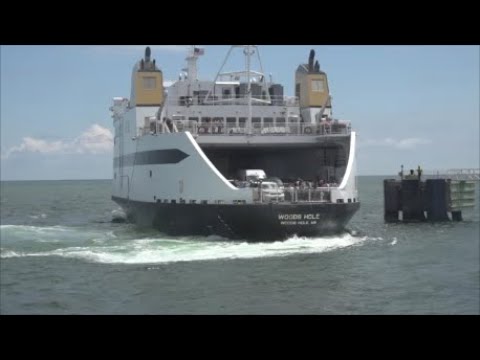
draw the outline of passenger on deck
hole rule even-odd
[[[418,176],[418,180],[421,180],[421,176],[423,172],[423,171],[420,166],[420,164],[417,169]]]
[[[217,127],[218,126],[217,130],[218,128],[218,133],[221,134],[223,134],[223,124],[222,120],[219,120],[218,123]]]
[[[170,132],[173,132],[173,124],[171,119],[167,118],[166,120],[166,124]]]

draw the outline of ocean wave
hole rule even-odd
[[[38,215],[29,215],[29,218],[37,220],[38,219],[46,219],[47,217],[48,216],[44,213],[42,213]]]
[[[112,231],[106,232],[102,230],[91,229],[87,229],[80,227],[50,226],[12,225],[0,225],[0,233],[2,238],[2,242],[12,244],[24,243],[28,242],[33,243],[63,243],[67,244],[74,242],[95,241],[100,242],[117,237]]]

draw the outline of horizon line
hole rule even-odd
[[[89,178],[85,179],[0,179],[0,182],[17,181],[17,182],[24,181],[98,181],[113,180],[113,178],[95,178],[87,179]],[[394,177],[397,175],[386,175],[370,174],[368,175],[357,175],[358,177],[371,176],[379,176],[386,177],[391,176],[389,177]]]

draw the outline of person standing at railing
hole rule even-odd
[[[418,176],[418,180],[421,180],[421,178],[423,171],[420,166],[419,164],[417,170]]]
[[[219,134],[223,134],[223,127],[224,129],[223,119],[220,119],[218,123],[218,128],[217,126],[218,132]]]

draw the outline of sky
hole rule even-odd
[[[286,94],[294,95],[294,74],[298,65],[307,62],[310,49],[315,49],[321,67],[328,75],[330,88],[333,98],[333,113],[335,118],[350,121],[358,136],[357,155],[358,175],[396,175],[403,164],[407,170],[421,165],[426,171],[479,167],[480,81],[480,46],[399,46],[269,45],[258,46],[265,74],[272,74],[273,80],[284,85]],[[0,46],[0,145],[0,180],[11,180],[112,179],[113,126],[109,109],[113,97],[129,97],[132,66],[143,56],[145,45],[125,46]],[[152,55],[163,72],[166,81],[177,80],[180,70],[185,67],[186,45],[152,45]],[[218,45],[207,45],[198,65],[200,79],[213,80],[227,53],[230,46]],[[231,67],[225,70],[237,70],[244,66],[239,54]]]

